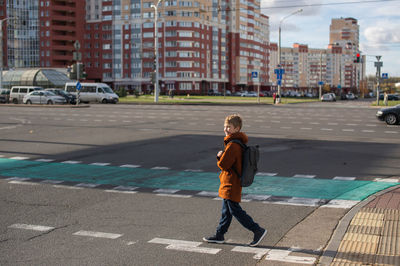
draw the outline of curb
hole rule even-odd
[[[340,221],[333,234],[317,264],[318,265],[330,265],[336,256],[338,249],[350,223],[356,214],[366,205],[380,196],[386,193],[396,189],[400,188],[400,185],[397,185],[378,192],[373,195],[369,196],[366,200],[364,200],[351,209]]]

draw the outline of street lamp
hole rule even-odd
[[[151,7],[154,8],[155,15],[154,18],[155,28],[154,32],[155,32],[154,40],[154,44],[155,62],[154,61],[155,67],[155,74],[154,95],[154,102],[157,103],[158,101],[159,94],[158,83],[158,74],[159,70],[158,61],[158,24],[158,6],[162,0],[158,0],[157,4],[156,5],[152,4]]]
[[[4,88],[3,87],[3,22],[9,19],[13,19],[12,17],[8,17],[1,20],[0,21],[0,89]]]
[[[284,17],[280,20],[279,27],[279,38],[278,55],[278,67],[280,72],[278,73],[282,73],[281,70],[282,66],[281,65],[281,28],[283,21],[291,16],[301,12],[304,10],[302,9],[298,9],[300,10],[295,11],[288,15]],[[276,103],[280,103],[281,99],[281,82],[278,81],[278,98],[276,102]]]

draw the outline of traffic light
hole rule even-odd
[[[356,57],[354,61],[354,63],[360,63],[361,62],[360,57],[360,53],[358,53],[357,52]]]

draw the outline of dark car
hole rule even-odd
[[[0,92],[0,103],[9,103],[10,93],[10,89],[1,89]]]
[[[388,101],[394,100],[395,101],[400,100],[400,98],[398,94],[387,94],[388,96]],[[380,100],[384,100],[384,94],[380,94],[379,98]]]
[[[379,120],[384,121],[389,125],[394,125],[399,123],[400,119],[400,104],[393,107],[386,108],[380,109],[381,110],[377,111],[376,116]]]
[[[72,104],[76,104],[76,96],[61,89],[46,89],[46,91],[50,91],[59,96],[61,96],[65,98],[67,103]]]

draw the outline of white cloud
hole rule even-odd
[[[374,44],[385,44],[399,42],[400,40],[400,30],[397,28],[389,27],[373,26],[365,29],[363,33],[368,42]]]

